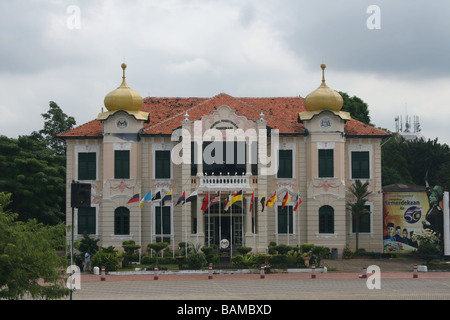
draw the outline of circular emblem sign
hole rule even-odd
[[[116,127],[119,129],[123,130],[127,128],[128,127],[128,123],[127,119],[123,118],[119,118],[116,122]]]
[[[411,206],[413,207],[410,207],[405,211],[404,216],[405,221],[411,224],[418,222],[420,220],[422,212],[421,211],[421,207]]]
[[[331,118],[327,116],[325,116],[319,120],[319,124],[321,128],[327,130],[331,128],[333,123]]]
[[[226,239],[222,239],[220,242],[220,247],[223,249],[225,249],[229,247],[229,241]]]

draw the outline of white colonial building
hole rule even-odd
[[[175,251],[181,241],[201,245],[219,245],[220,241],[228,242],[232,250],[243,245],[252,247],[255,253],[264,252],[270,242],[283,243],[295,246],[306,242],[337,249],[341,253],[346,243],[354,248],[355,234],[354,221],[345,204],[352,200],[349,188],[355,180],[369,181],[371,194],[367,205],[371,211],[360,220],[359,247],[378,252],[383,250],[382,235],[381,150],[380,143],[388,134],[384,131],[351,118],[350,114],[341,110],[343,103],[342,97],[326,85],[323,65],[321,86],[306,97],[238,98],[222,93],[210,98],[167,98],[149,97],[144,99],[126,84],[124,63],[122,85],[105,97],[105,109],[93,120],[61,135],[67,141],[67,212],[71,212],[70,190],[72,180],[91,184],[91,207],[75,209],[74,222],[67,214],[67,225],[74,223],[75,240],[85,232],[100,239],[99,245],[121,247],[123,240],[133,240],[144,248],[151,242],[166,241]],[[150,190],[153,198],[159,192],[162,198],[167,195],[168,200],[142,201]],[[226,202],[230,195],[243,194],[230,207]],[[193,201],[176,203],[184,193],[186,199],[191,195],[198,195]],[[277,192],[273,206],[266,206],[267,201]],[[129,201],[139,192],[138,202]],[[287,193],[290,201],[282,205]],[[298,195],[302,202],[295,208]],[[201,210],[206,196],[208,205]]]

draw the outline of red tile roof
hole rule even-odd
[[[150,121],[144,125],[142,135],[160,135],[158,134],[170,135],[174,129],[179,128],[184,117],[187,111],[190,120],[197,120],[223,105],[227,105],[237,113],[255,121],[260,119],[261,111],[264,115],[264,119],[268,121],[268,127],[279,129],[280,134],[294,134],[301,135],[306,133],[303,124],[298,122],[298,116],[299,112],[305,111],[304,104],[304,98],[299,97],[249,98],[251,97],[239,98],[233,97],[227,94],[222,93],[211,98],[163,98],[153,97],[145,98],[142,110],[150,114]],[[101,121],[94,120],[60,135],[63,138],[102,137],[102,130]],[[361,122],[353,119],[345,123],[345,130],[348,136],[384,136],[389,135],[385,131],[366,125]]]

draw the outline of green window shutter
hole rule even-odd
[[[368,151],[364,151],[362,152],[353,152],[351,153],[352,157],[351,161],[352,163],[352,179],[369,179],[370,177],[369,153]]]
[[[78,180],[96,180],[96,153],[94,152],[91,152],[87,153],[78,153]]]
[[[170,155],[170,151],[155,151],[155,178],[158,179],[166,179],[170,178],[170,168],[171,162]]]
[[[277,177],[280,178],[292,178],[293,176],[293,165],[292,154],[292,150],[279,150],[279,160],[278,167],[279,165]]]
[[[163,232],[162,234],[166,235],[170,235],[171,224],[170,217],[170,208],[171,207],[167,206],[162,207],[163,209],[162,214],[162,218],[161,216],[161,206],[157,206],[155,212],[155,232],[157,235],[161,235],[161,217],[162,219],[162,224]]]
[[[319,210],[319,233],[334,233],[334,210],[332,207],[328,206],[322,206]]]
[[[293,207],[291,206],[285,206],[282,211],[281,208],[282,206],[278,206],[278,234],[288,234],[286,233],[292,234],[293,232]],[[288,229],[289,226],[289,231]]]
[[[130,151],[126,150],[125,151],[119,150],[121,151],[117,150],[115,152],[115,173],[114,175],[115,179],[129,179],[130,177]]]
[[[96,232],[96,211],[95,207],[91,207],[89,208],[78,208],[78,234],[95,234]]]
[[[128,208],[124,207],[120,207],[115,210],[114,215],[114,234],[117,235],[129,235],[130,231],[130,212]]]
[[[365,206],[365,207],[369,212],[362,214],[359,218],[359,233],[369,233],[371,232],[370,215],[371,217],[370,210],[370,206]],[[352,232],[355,233],[356,231],[356,219],[353,215],[352,217]]]
[[[330,178],[334,177],[334,150],[332,149],[319,149],[319,177],[324,178]]]
[[[198,168],[197,154],[198,146],[196,142],[191,142],[191,176],[197,176]]]

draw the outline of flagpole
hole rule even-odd
[[[290,235],[289,224],[290,226],[289,221],[290,223],[289,219],[290,221],[289,217],[290,219],[289,214],[289,210],[287,206],[286,205],[287,211],[287,238],[288,236],[287,240],[287,244],[289,247],[290,241]]]
[[[173,258],[175,258],[175,241],[174,227],[173,223],[174,223],[173,219],[174,213],[174,204],[173,206],[174,199],[172,194],[172,199],[170,209],[170,222],[171,220],[170,227],[170,236],[172,243]]]
[[[208,203],[209,201],[208,208],[208,247],[210,247],[210,193],[208,190]]]
[[[299,203],[300,197],[298,192],[297,194],[297,201],[296,205],[297,207],[296,216],[298,229],[297,232],[298,237],[297,241],[299,248],[301,243],[300,236],[300,220],[299,209],[300,209],[299,205],[297,206],[298,201]]]
[[[245,245],[244,236],[244,194],[242,189],[241,191],[241,202],[242,206],[241,215],[241,246],[243,246]]]
[[[139,264],[141,264],[141,260],[142,244],[142,239],[141,222],[141,215],[142,213],[141,202],[139,202],[139,244],[140,248],[139,249]],[[143,207],[143,203],[142,201],[142,205]]]
[[[231,200],[230,203],[230,259],[232,258],[232,254],[233,240],[233,230],[232,226],[233,222],[232,215],[232,201],[231,195],[232,193],[230,191],[230,197],[229,199]]]
[[[197,216],[196,223],[196,237],[197,247],[199,243],[199,234],[198,236],[199,230],[198,226],[199,214],[199,198],[197,195],[197,205],[196,212],[197,210],[196,215]]]
[[[186,205],[185,207],[186,201],[186,197],[185,197],[183,205],[184,207],[184,221],[185,219],[184,223],[185,235],[185,254],[187,258],[187,238],[188,240],[187,233],[187,224],[188,218],[187,220]]]
[[[252,196],[253,200],[251,205],[252,207],[253,224],[253,228],[254,244],[254,253],[256,254],[257,249],[256,240],[256,217],[254,197],[254,190]]]
[[[219,188],[219,235],[218,239],[219,243],[219,251],[220,249],[221,233],[221,193]]]
[[[161,197],[160,204],[160,234],[161,242],[163,242],[163,223],[162,221],[163,217],[163,213],[162,198],[164,197]]]

